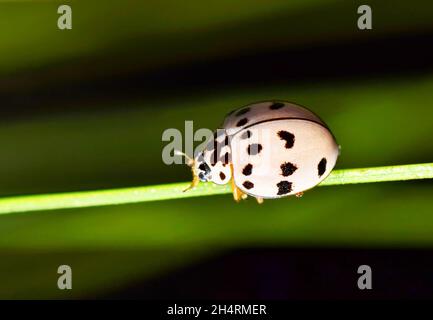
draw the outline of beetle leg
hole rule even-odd
[[[232,177],[231,182],[232,190],[233,194],[233,197],[236,202],[238,202],[242,199],[246,199],[247,195],[244,193],[235,185],[234,180]]]
[[[189,186],[185,189],[182,191],[185,192],[189,190],[192,189],[197,186],[200,181],[198,177],[195,173],[193,169],[192,172],[193,170],[193,179],[190,185],[191,186]]]
[[[195,161],[186,154],[178,150],[176,150],[174,151],[175,155],[179,155],[185,157],[186,161],[187,160],[186,164],[191,168],[193,178],[191,184],[187,188],[182,191],[185,192],[197,186],[200,181],[199,177],[198,177],[196,172],[194,168],[194,165]]]
[[[246,199],[247,198],[247,194],[244,193],[236,186],[233,175],[233,167],[230,163],[230,167],[232,176],[231,180],[231,184],[233,195],[234,200],[237,202],[238,202],[242,199]]]

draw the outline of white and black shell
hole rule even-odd
[[[318,184],[327,177],[334,167],[339,153],[339,147],[329,129],[323,121],[311,111],[292,103],[279,101],[275,102],[268,101],[252,104],[233,111],[226,116],[222,129],[218,129],[206,148],[195,160],[196,171],[201,181],[211,181],[218,184],[227,184],[232,178],[235,185],[244,193],[259,198],[277,198],[300,193],[313,187]]]

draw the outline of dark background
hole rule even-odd
[[[433,7],[429,1],[368,1],[373,11],[373,30],[359,31],[357,25],[359,1],[272,1],[78,1],[70,2],[73,13],[73,30],[57,30],[57,1],[7,2],[0,5],[0,196],[149,185],[190,180],[190,170],[182,165],[167,166],[161,161],[162,133],[167,128],[184,128],[184,120],[194,120],[194,128],[216,129],[228,111],[258,100],[277,99],[295,101],[315,111],[329,125],[343,149],[337,168],[348,168],[432,162],[433,78]],[[261,207],[251,200],[236,205],[230,195],[214,196],[140,204],[5,215],[0,217],[0,298],[28,298],[259,299],[331,299],[432,298],[433,229],[431,180],[317,188],[306,193],[303,198],[266,201]],[[373,268],[373,291],[357,290],[357,267],[365,263]],[[73,268],[73,291],[57,290],[57,266],[67,264]]]

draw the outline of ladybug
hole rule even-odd
[[[248,105],[231,112],[226,116],[221,129],[217,130],[205,149],[197,154],[194,160],[190,159],[189,164],[192,168],[193,180],[189,189],[197,185],[200,181],[205,182],[209,181],[219,185],[231,183],[234,200],[245,199],[248,195],[256,198],[260,204],[265,199],[279,198],[293,195],[302,196],[303,192],[314,187],[327,177],[334,167],[338,157],[340,148],[327,125],[316,115],[311,111],[296,104],[282,101],[267,101]]]

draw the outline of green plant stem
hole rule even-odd
[[[223,194],[231,192],[229,185],[222,186],[218,186],[212,183],[201,183],[195,188],[186,192],[182,191],[190,185],[187,181],[183,183],[177,183],[160,185],[103,190],[33,195],[0,198],[0,214],[59,209],[88,207],[164,200]],[[423,179],[433,178],[433,163],[428,163],[424,164],[404,165],[369,168],[335,170],[319,185],[323,186],[392,181]]]

